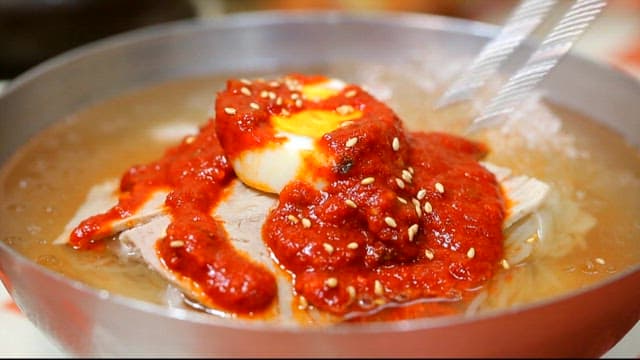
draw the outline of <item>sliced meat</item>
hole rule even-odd
[[[86,199],[65,227],[62,233],[54,242],[54,244],[68,244],[70,232],[82,221],[94,215],[103,213],[107,211],[118,203],[118,180],[112,179],[99,184],[92,187],[87,195]],[[148,222],[158,216],[166,213],[164,202],[169,191],[163,190],[156,190],[136,213],[131,216],[121,219],[115,220],[108,225],[109,229],[104,232],[100,232],[103,238],[116,235],[123,231]]]
[[[269,269],[277,274],[276,267],[270,256],[269,252],[261,238],[261,229],[264,219],[271,208],[275,204],[276,198],[250,189],[239,181],[235,181],[225,191],[224,201],[212,212],[212,216],[223,223],[234,246],[243,252],[250,258],[265,265]],[[186,296],[209,308],[215,308],[211,302],[189,278],[177,276],[163,265],[158,256],[155,245],[157,240],[166,236],[165,232],[171,221],[170,215],[163,214],[146,223],[132,228],[121,233],[119,239],[126,248],[128,254],[135,253],[153,269],[158,272],[174,285],[182,290]],[[286,275],[283,273],[277,276],[279,305],[278,313],[282,319],[291,319],[292,286]]]
[[[56,244],[65,244],[69,242],[69,236],[72,230],[83,220],[89,217],[106,211],[118,203],[118,179],[110,179],[92,187],[87,194],[85,200],[73,216],[66,225],[61,235],[56,238],[53,243]]]
[[[263,264],[276,275],[278,287],[278,321],[293,321],[292,306],[294,293],[288,274],[278,268],[261,237],[261,231],[264,220],[271,209],[276,203],[276,197],[250,189],[239,181],[235,179],[226,189],[222,200],[212,212],[212,216],[223,223],[234,246],[252,259]],[[163,265],[156,251],[156,241],[165,237],[167,228],[171,222],[171,216],[165,208],[164,203],[168,190],[157,190],[138,212],[129,217],[115,221],[110,224],[111,230],[109,234],[114,235],[120,234],[118,238],[122,246],[123,254],[148,264],[150,268],[159,273],[188,297],[207,307],[214,306],[190,279],[176,275]],[[501,184],[508,199],[508,212],[504,224],[505,231],[519,220],[535,211],[544,202],[550,186],[540,181],[523,175],[514,176],[510,169],[484,162],[484,166],[493,173]],[[86,200],[66,226],[64,232],[54,243],[61,244],[68,243],[69,234],[79,222],[90,216],[105,212],[118,203],[118,181],[110,180],[95,186],[89,191]],[[311,312],[310,320],[321,315]]]

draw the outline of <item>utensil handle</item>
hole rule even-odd
[[[589,25],[607,3],[601,0],[577,0],[569,9],[555,27],[543,40],[541,44],[522,67],[504,84],[479,116],[475,118],[467,131],[469,133],[485,127],[493,125],[500,121],[503,115],[510,113],[551,70],[570,49],[580,35],[587,29]]]
[[[503,62],[539,25],[552,7],[556,4],[557,0],[524,0],[514,11],[502,28],[500,32],[494,39],[487,43],[465,71],[442,96],[436,103],[437,108],[443,107],[456,102],[469,99],[474,92],[483,85],[490,76],[494,74]]]

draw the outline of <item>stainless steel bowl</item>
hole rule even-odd
[[[341,325],[336,327],[295,329],[273,325],[232,323],[201,313],[166,308],[102,292],[66,278],[36,264],[0,241],[0,277],[18,305],[35,324],[71,354],[85,356],[133,355],[152,356],[358,356],[362,357],[443,356],[600,356],[622,338],[640,318],[640,264],[598,284],[545,301],[469,318],[458,316],[387,323]],[[497,29],[490,25],[425,15],[398,13],[266,12],[232,15],[205,22],[181,22],[144,29],[79,48],[37,66],[12,82],[0,99],[0,161],[4,161],[31,136],[53,121],[90,103],[126,90],[170,79],[202,74],[268,69],[277,65],[300,66],[336,61],[371,59],[382,62],[422,53],[427,47],[445,50],[452,56],[471,57]],[[547,96],[557,102],[589,114],[625,136],[635,147],[640,147],[640,84],[625,75],[576,56],[568,56],[542,84]]]

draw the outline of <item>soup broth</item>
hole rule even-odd
[[[10,159],[0,173],[0,239],[39,264],[96,288],[158,304],[167,304],[167,282],[144,264],[125,260],[107,251],[77,251],[70,247],[53,244],[92,186],[107,179],[119,178],[130,166],[149,162],[161,156],[166,148],[179,142],[184,136],[195,133],[211,114],[215,95],[232,75],[223,75],[176,80],[123,94],[88,107],[59,121],[35,137]],[[535,301],[593,284],[640,262],[640,158],[637,151],[618,135],[584,115],[561,106],[544,102],[535,97],[503,125],[472,136],[490,147],[487,161],[539,179],[550,184],[564,216],[546,220],[545,235],[530,241],[530,256],[520,263],[502,269],[473,304],[461,304],[461,310],[473,311],[500,308]],[[362,85],[395,111],[409,130],[440,131],[461,135],[483,98],[437,111],[431,106],[446,84],[435,81],[434,74],[420,67],[397,68],[371,64],[339,64],[298,71],[324,74]],[[243,74],[237,77],[261,76],[269,78],[281,73]]]

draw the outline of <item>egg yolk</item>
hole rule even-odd
[[[315,139],[338,128],[343,122],[358,119],[363,115],[360,111],[355,110],[347,114],[343,114],[333,111],[317,109],[308,109],[286,116],[273,114],[270,118],[270,122],[273,127],[282,132],[304,136]],[[304,85],[301,90],[303,97],[309,101],[318,102],[325,100],[340,93],[345,85],[342,81],[335,79],[322,81]]]
[[[271,124],[274,128],[283,132],[310,137],[315,139],[320,137],[324,134],[332,131],[340,126],[343,122],[357,119],[361,117],[362,113],[356,110],[348,114],[343,115],[333,111],[312,109],[308,109],[288,116],[272,115],[270,119]]]

